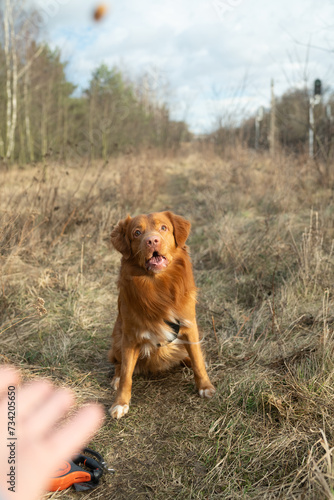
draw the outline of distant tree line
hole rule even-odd
[[[155,92],[145,75],[137,82],[132,81],[116,67],[110,68],[102,64],[93,72],[87,89],[78,96],[73,95],[77,87],[66,78],[66,63],[62,61],[60,52],[38,42],[38,23],[27,23],[27,12],[23,13],[20,1],[4,0],[4,7],[0,13],[0,23],[4,27],[0,31],[0,155],[2,160],[24,163],[38,161],[49,155],[58,157],[65,161],[85,157],[92,159],[108,157],[119,152],[134,151],[142,148],[153,147],[169,150],[178,148],[182,141],[189,140],[191,135],[185,122],[172,121],[167,103],[156,98]],[[29,17],[38,15],[30,12]]]
[[[291,89],[284,93],[280,98],[276,99],[276,140],[278,147],[283,148],[288,151],[299,153],[308,151],[309,127],[309,104],[310,96],[308,88],[302,89]],[[322,102],[314,107],[315,123],[315,152],[317,156],[327,159],[334,156],[334,95],[326,91]],[[229,145],[241,144],[254,149],[256,143],[255,132],[255,126],[256,116],[251,116],[238,126],[230,127],[219,126],[211,136],[218,150],[223,150]],[[260,122],[258,148],[264,150],[269,149],[270,123],[270,110],[264,110],[263,118]]]

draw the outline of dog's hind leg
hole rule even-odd
[[[194,372],[195,382],[200,396],[203,397],[209,398],[213,396],[215,392],[215,388],[210,381],[206,370],[204,358],[200,347],[198,331],[196,323],[194,323],[192,327],[186,329],[181,337],[185,340],[185,346],[188,352],[188,354],[191,360],[191,366]]]
[[[192,366],[191,358],[188,356],[186,357],[180,362],[181,366],[185,366],[189,368],[193,367]]]

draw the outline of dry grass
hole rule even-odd
[[[116,309],[119,256],[108,247],[110,227],[123,215],[169,208],[191,219],[193,226],[190,245],[199,292],[198,319],[204,335],[210,374],[219,391],[213,401],[202,401],[195,393],[191,369],[176,370],[158,377],[135,377],[131,412],[119,422],[108,420],[91,443],[117,471],[115,477],[104,477],[98,489],[89,494],[57,493],[49,498],[114,499],[193,499],[216,498],[306,499],[334,498],[333,448],[334,444],[334,366],[333,251],[334,221],[333,190],[318,185],[317,168],[299,158],[278,157],[273,161],[267,157],[240,150],[225,160],[206,153],[166,159],[127,156],[108,163],[83,166],[46,165],[0,173],[0,211],[1,320],[0,329],[1,362],[18,364],[27,378],[43,375],[74,390],[80,403],[88,399],[97,400],[108,407],[113,396],[109,387],[110,368],[106,356]],[[44,299],[47,313],[40,317],[38,297]]]

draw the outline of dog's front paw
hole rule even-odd
[[[213,397],[216,391],[214,387],[211,384],[207,386],[199,389],[199,393],[200,397],[206,398],[210,398]]]
[[[129,405],[127,404],[122,405],[116,404],[117,405],[113,405],[109,410],[109,412],[112,418],[119,419],[128,413],[129,409]]]

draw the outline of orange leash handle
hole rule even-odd
[[[48,491],[55,491],[59,490],[61,491],[71,486],[75,483],[87,482],[91,481],[92,478],[90,473],[85,471],[78,466],[72,461],[64,461],[63,463],[50,479],[48,486]]]

